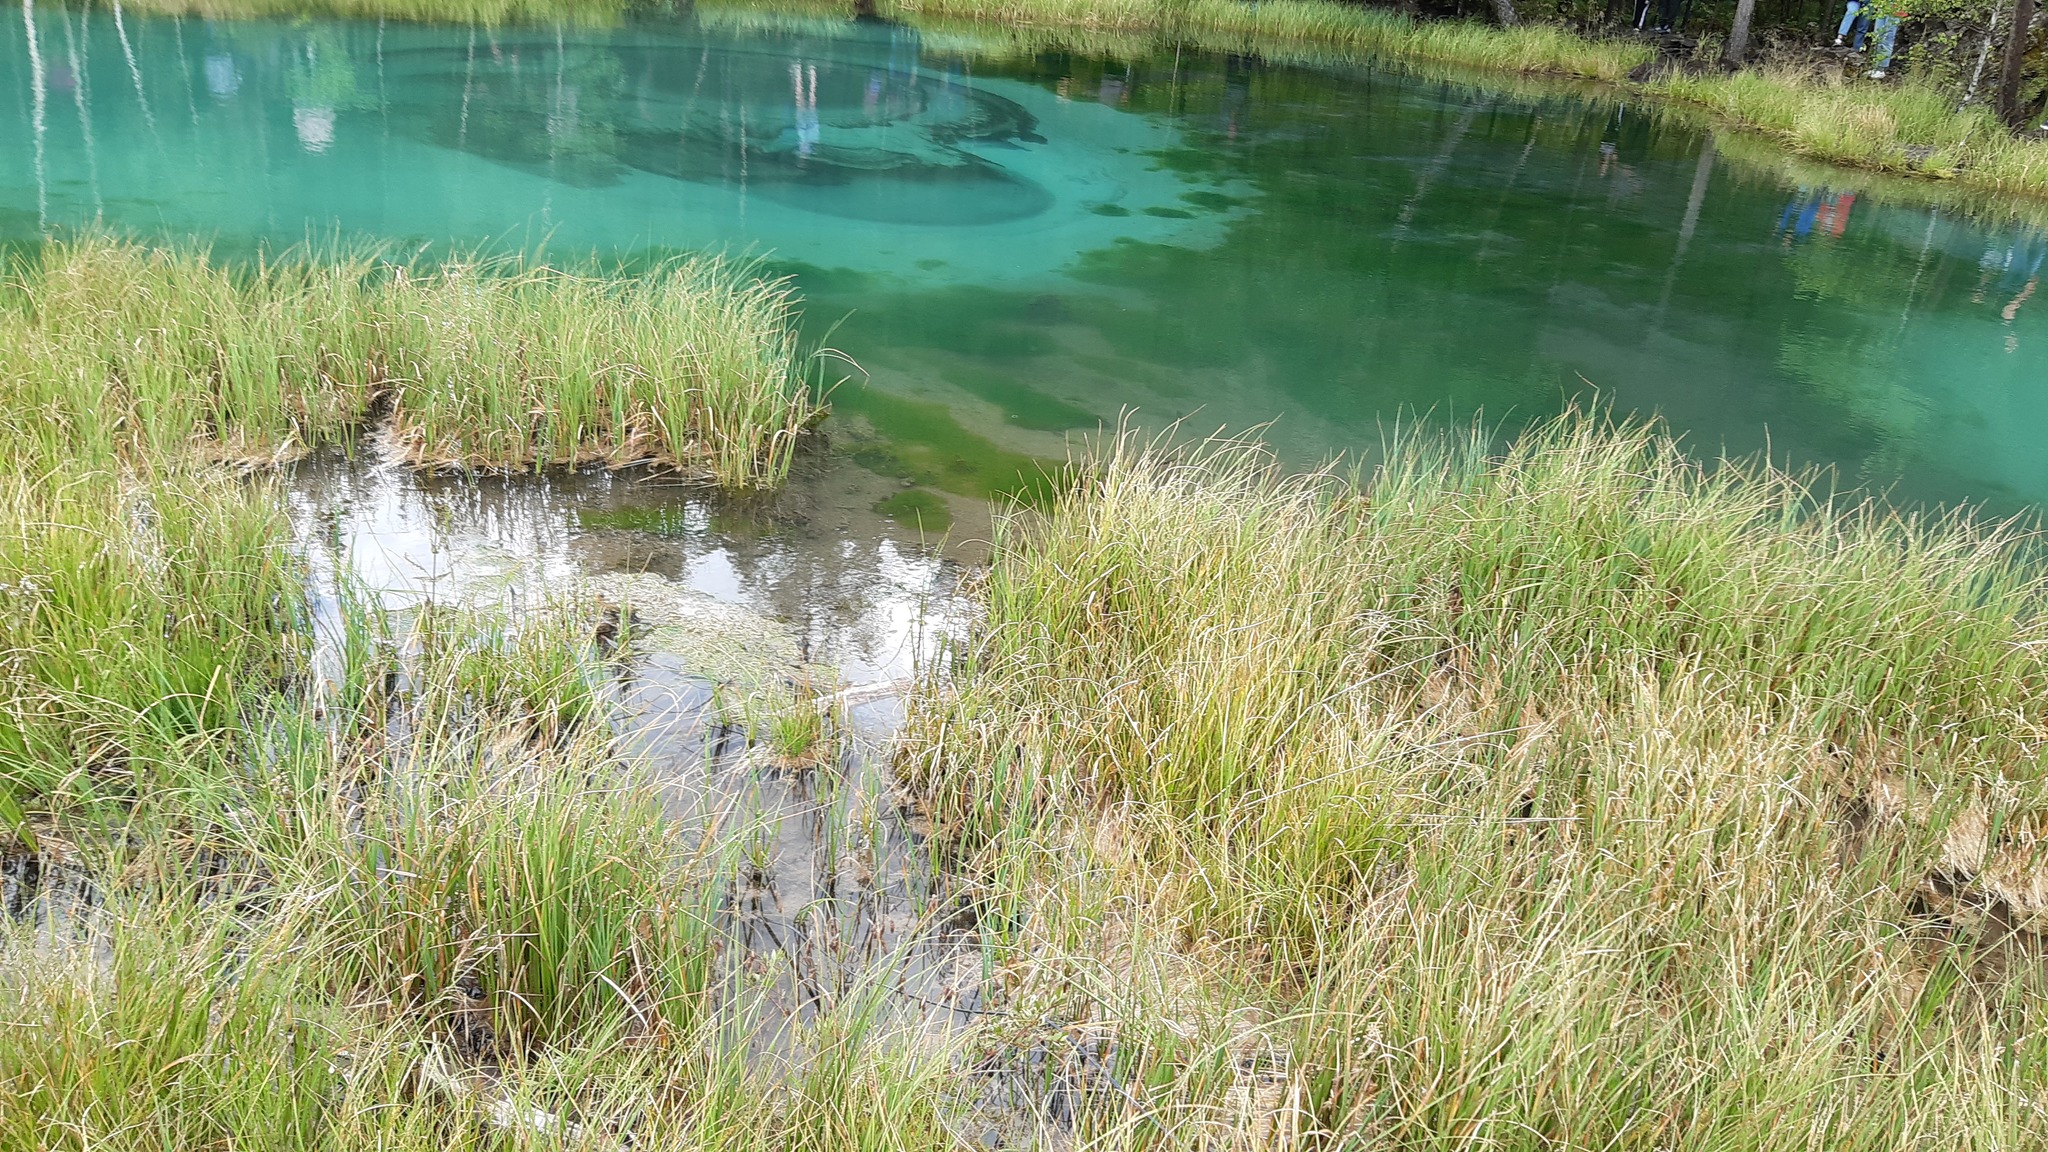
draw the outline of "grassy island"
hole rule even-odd
[[[785,477],[796,440],[820,410],[795,347],[793,299],[786,283],[757,280],[715,258],[673,261],[632,277],[557,268],[513,258],[456,257],[424,267],[374,256],[290,254],[241,266],[218,263],[198,249],[151,250],[125,241],[90,238],[51,246],[0,284],[0,363],[13,413],[43,416],[14,430],[42,461],[73,459],[88,445],[93,460],[210,458],[251,465],[278,462],[386,421],[412,462],[427,467],[490,468],[642,464],[731,488],[774,486]]]

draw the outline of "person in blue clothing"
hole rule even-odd
[[[1825,198],[1825,192],[1801,187],[1787,206],[1779,222],[1777,231],[1787,247],[1811,234]]]
[[[1864,0],[1848,0],[1834,43],[1835,47],[1851,46],[1853,50],[1861,52],[1864,47],[1871,25],[1869,6]],[[1853,33],[1853,44],[1848,43]]]
[[[2037,229],[2024,228],[2009,245],[1989,247],[1980,263],[1981,276],[1972,300],[1982,304],[1995,291],[1995,301],[2002,301],[1999,315],[2007,326],[2013,325],[2020,310],[2038,291],[2043,264],[2048,262],[2048,237]],[[2008,336],[2008,349],[2016,348],[2017,336]]]
[[[1870,79],[1884,79],[1887,75],[1894,55],[1899,28],[1907,13],[1904,0],[1872,0],[1870,7],[1875,10],[1873,32],[1878,42],[1872,61],[1875,66],[1869,74]]]

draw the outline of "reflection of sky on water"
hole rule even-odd
[[[40,61],[58,43],[68,54],[30,79],[37,107],[0,120],[0,149],[37,151],[35,170],[0,169],[0,203],[36,206],[40,219],[77,225],[99,216],[120,227],[290,242],[327,230],[420,240],[547,239],[570,250],[729,247],[800,264],[886,272],[923,282],[1024,279],[1053,273],[1079,252],[1127,238],[1199,240],[1215,223],[1143,211],[1174,208],[1187,183],[1149,158],[1178,141],[1170,126],[1096,104],[1065,102],[1034,86],[976,77],[958,57],[927,56],[914,29],[846,26],[828,38],[788,35],[743,41],[699,29],[461,29],[319,23],[294,25],[112,17],[103,10],[73,11],[44,4],[0,32],[0,54]],[[60,90],[75,108],[47,107]]]
[[[805,472],[767,510],[727,512],[685,493],[593,475],[439,478],[414,474],[372,446],[354,462],[328,453],[298,465],[285,480],[298,539],[319,572],[332,572],[340,559],[389,608],[413,607],[423,599],[518,606],[546,603],[586,578],[617,572],[656,574],[722,602],[795,631],[808,657],[875,691],[844,698],[848,742],[837,761],[814,771],[777,766],[734,725],[745,704],[719,697],[690,653],[637,649],[630,673],[615,681],[614,739],[660,784],[669,812],[681,822],[709,821],[753,843],[774,879],[772,900],[735,899],[730,922],[747,948],[810,955],[813,935],[790,927],[821,912],[845,915],[844,936],[858,945],[830,956],[835,965],[890,964],[891,985],[908,994],[886,1006],[907,1021],[958,1025],[952,1004],[972,1012],[982,971],[971,937],[936,927],[923,902],[938,885],[885,777],[877,750],[902,721],[894,684],[949,631],[954,569],[926,551],[870,526],[855,534],[839,529],[838,476]],[[816,1007],[798,980],[777,981],[763,1012],[801,1018]],[[329,636],[338,607],[330,592],[314,604],[322,636]],[[332,649],[315,656],[332,674]]]
[[[293,470],[286,492],[302,545],[322,572],[343,558],[362,587],[393,608],[429,598],[518,608],[543,606],[577,586],[579,579],[613,573],[649,573],[791,628],[812,657],[857,685],[908,676],[918,659],[932,655],[951,618],[954,565],[881,524],[847,525],[846,502],[837,499],[844,477],[829,472],[802,472],[768,511],[725,515],[696,489],[640,484],[599,474],[457,478],[420,476],[371,448],[353,462],[325,452]]]

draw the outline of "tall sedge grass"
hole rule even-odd
[[[666,821],[657,794],[595,767],[592,759],[519,771],[450,759],[438,749],[354,804],[340,805],[329,792],[320,810],[330,814],[303,890],[322,894],[308,908],[325,942],[336,990],[465,1027],[464,1036],[494,1057],[509,1058],[600,1031],[645,1037],[658,1028],[688,1033],[704,1016],[715,967],[714,887],[684,830]],[[301,802],[323,796],[318,784],[300,794]]]
[[[244,714],[237,738],[169,749],[159,774],[181,784],[134,798],[121,820],[96,828],[87,806],[52,809],[70,868],[88,874],[100,895],[91,905],[57,906],[47,924],[0,922],[0,1145],[41,1149],[373,1149],[409,1152],[450,1148],[940,1148],[949,1140],[937,1113],[946,1051],[900,1045],[880,1015],[882,985],[858,986],[805,1021],[776,1021],[760,1007],[780,976],[749,961],[726,908],[752,833],[742,822],[676,818],[669,787],[613,748],[601,696],[611,669],[592,647],[588,605],[568,604],[517,619],[433,611],[410,620],[363,609],[343,614],[344,684],[322,693],[271,691]],[[585,721],[553,729],[535,725],[535,698],[590,700]],[[530,655],[539,646],[573,654],[556,672],[535,669]]]
[[[4,951],[8,975],[0,988],[0,1144],[25,1149],[105,1147],[179,1149],[229,1146],[256,1137],[277,1148],[318,1148],[329,1097],[341,1086],[335,1062],[337,1016],[294,997],[294,966],[287,956],[257,965],[237,964],[234,956],[248,946],[224,915],[169,918],[125,908],[109,912],[121,921],[105,941],[105,960],[70,942],[40,950],[23,939],[9,939]]]
[[[1225,443],[1178,454],[1124,442],[1059,505],[1001,529],[979,637],[914,702],[903,767],[964,864],[984,876],[988,928],[1013,954],[1014,1018],[1089,1036],[1098,1054],[1061,1074],[1096,1139],[1193,1147],[1261,1132],[1263,1145],[1717,1148],[2022,1147],[2048,1139],[2048,997],[2038,933],[2048,928],[2039,839],[2047,820],[2043,590],[2013,535],[1958,519],[1920,520],[1821,498],[1790,478],[1744,465],[1700,466],[1655,430],[1572,417],[1495,452],[1483,438],[1402,437],[1369,478],[1285,478],[1253,448]]]
[[[594,650],[588,614],[563,608],[516,622],[442,609],[422,611],[384,669],[364,669],[361,679],[395,685],[399,694],[358,692],[353,712],[336,696],[319,727],[347,737],[342,743],[310,737],[291,712],[266,756],[274,783],[259,806],[288,818],[257,832],[251,854],[290,892],[308,894],[300,908],[334,988],[357,1002],[461,1024],[503,1059],[582,1036],[690,1028],[699,1020],[712,982],[716,855],[666,816],[658,790],[612,752],[602,696],[605,666]],[[366,755],[379,767],[367,773],[350,758]]]
[[[187,473],[146,480],[109,473],[15,473],[0,469],[0,701],[0,781],[21,795],[85,796],[150,787],[152,763],[186,743],[231,733],[240,723],[249,685],[273,685],[294,667],[301,601],[300,566],[289,550],[289,534],[273,492],[222,476]]]
[[[386,263],[370,256],[291,254],[247,267],[225,267],[197,248],[155,250],[99,235],[49,246],[9,275],[0,322],[0,385],[9,392],[21,440],[47,460],[75,459],[79,451],[170,460],[192,452],[249,463],[288,457],[347,433],[389,405],[402,442],[418,465],[496,468],[649,463],[733,488],[771,486],[785,477],[796,439],[820,411],[795,346],[792,296],[786,283],[760,281],[713,257],[671,262],[634,277],[586,274],[508,259],[452,258],[430,268]]]
[[[414,459],[423,463],[505,467],[602,462],[614,467],[645,461],[703,474],[731,487],[770,487],[785,478],[797,439],[818,413],[795,346],[792,293],[786,283],[751,281],[715,258],[668,263],[641,277],[621,278],[454,262],[423,276],[400,271],[374,290],[366,311],[375,318],[381,364],[392,386],[399,433]]]

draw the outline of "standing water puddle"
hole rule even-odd
[[[872,976],[889,984],[895,1020],[950,1028],[976,1014],[981,956],[928,861],[915,817],[887,776],[885,756],[902,718],[900,695],[914,672],[963,621],[957,574],[973,548],[950,548],[874,519],[866,486],[843,465],[815,455],[800,464],[787,489],[769,496],[732,498],[654,478],[591,473],[457,477],[417,473],[392,459],[374,439],[353,456],[327,451],[293,468],[287,479],[290,513],[317,575],[316,627],[325,632],[339,617],[334,573],[342,571],[389,610],[405,612],[431,602],[521,611],[541,608],[578,589],[630,607],[634,640],[612,687],[612,724],[621,754],[653,774],[675,819],[743,844],[727,914],[750,969],[773,974],[765,1019],[804,1021]],[[750,727],[751,695],[762,689],[814,698],[830,719],[817,751],[792,762]]]

